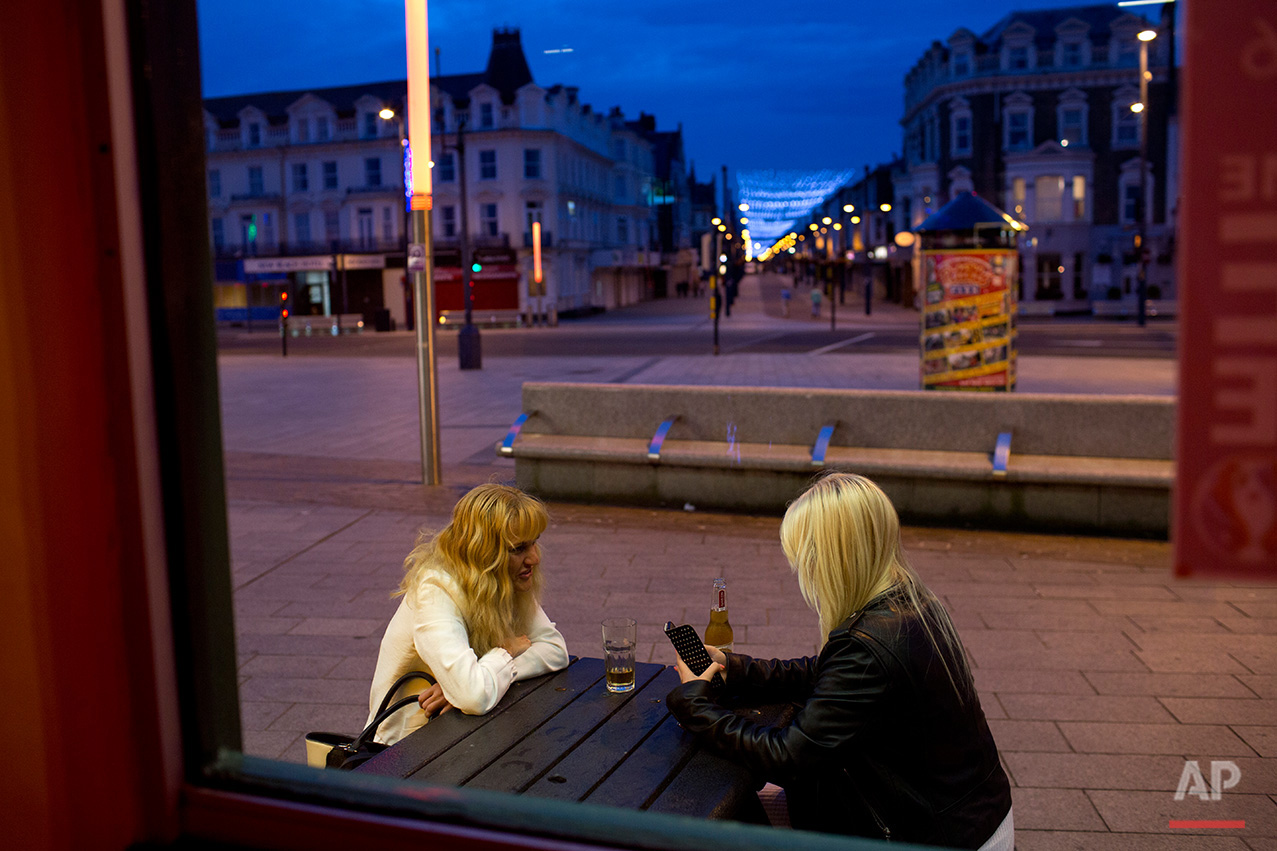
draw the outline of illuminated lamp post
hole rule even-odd
[[[1146,240],[1147,221],[1148,217],[1146,199],[1148,161],[1148,82],[1150,75],[1148,68],[1148,47],[1150,42],[1157,37],[1157,31],[1146,29],[1137,34],[1140,43],[1139,64],[1139,102],[1131,105],[1131,109],[1138,114],[1140,127],[1140,167],[1137,205],[1139,264],[1137,283],[1137,324],[1143,327],[1146,323],[1147,276],[1149,253]]]
[[[406,261],[413,283],[419,389],[420,433],[423,483],[427,485],[441,484],[440,426],[435,353],[435,302],[434,298],[430,212],[432,207],[432,181],[429,167],[415,169],[412,176],[410,205],[411,209],[412,239]],[[407,108],[409,151],[424,152],[423,165],[428,162],[431,149],[429,60],[426,0],[405,0],[407,59]]]

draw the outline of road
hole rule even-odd
[[[875,305],[873,315],[865,316],[862,301],[850,299],[838,309],[836,330],[830,330],[827,301],[822,318],[812,319],[801,289],[794,299],[790,318],[780,316],[779,276],[765,276],[760,280],[748,277],[732,316],[720,317],[720,353],[846,354],[855,352],[892,353],[918,351],[918,313],[889,303]],[[702,354],[711,351],[712,333],[707,299],[663,299],[584,318],[565,319],[556,327],[481,329],[483,357],[664,356]],[[1172,359],[1176,356],[1177,322],[1159,317],[1141,329],[1133,320],[1096,319],[1088,317],[1020,317],[1018,324],[1018,351],[1023,355],[1088,356]],[[416,337],[408,331],[395,332],[289,338],[288,355],[414,357]],[[268,327],[250,333],[238,328],[219,330],[219,349],[222,354],[264,354],[280,350],[278,331]],[[438,358],[456,358],[456,331],[444,328],[437,334]]]

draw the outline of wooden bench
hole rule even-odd
[[[903,517],[909,521],[1163,537],[1168,533],[1173,464],[1174,401],[1168,398],[1030,394],[529,383],[523,385],[523,415],[496,449],[499,456],[514,457],[518,486],[547,498],[779,512],[822,470],[847,470],[870,476],[888,492]]]

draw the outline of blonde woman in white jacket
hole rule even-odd
[[[489,483],[470,490],[454,507],[451,523],[432,536],[423,535],[405,561],[405,574],[397,593],[403,598],[383,637],[371,688],[369,723],[389,687],[405,672],[428,671],[438,681],[421,692],[418,710],[397,712],[381,725],[375,740],[391,745],[426,723],[429,717],[455,708],[469,715],[490,712],[513,682],[566,668],[569,661],[564,639],[538,603],[543,584],[538,539],[548,524],[548,515],[540,501],[513,487]],[[420,679],[401,686],[400,693],[410,694],[426,685]]]

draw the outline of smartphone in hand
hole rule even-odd
[[[665,632],[679,656],[692,672],[699,676],[713,663],[695,629],[686,624],[675,627],[671,621],[665,624]],[[725,683],[720,672],[716,672],[710,681],[712,686],[720,687]]]

